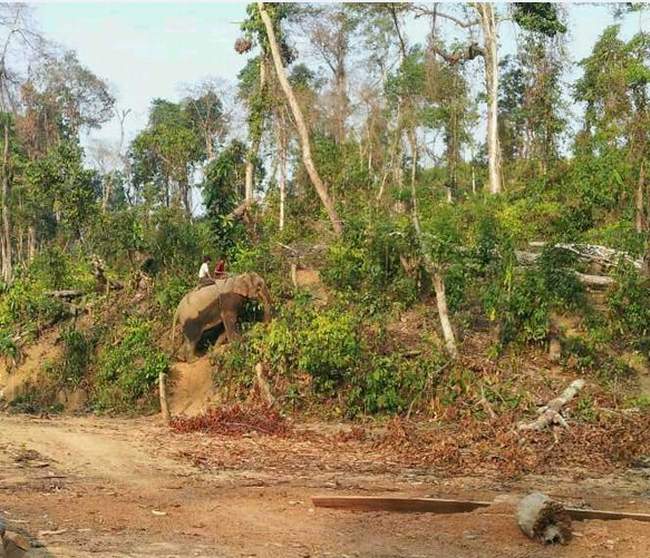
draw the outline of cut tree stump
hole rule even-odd
[[[567,543],[571,537],[571,516],[560,503],[553,500],[541,493],[537,492],[528,495],[521,500],[517,509],[517,521],[520,528],[529,538],[537,540],[546,544]]]

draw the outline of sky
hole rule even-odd
[[[43,1],[29,3],[34,9],[35,18],[45,36],[67,48],[76,50],[80,61],[109,83],[115,92],[118,108],[132,110],[126,122],[127,141],[146,125],[148,107],[153,99],[159,97],[175,100],[181,98],[184,84],[195,83],[207,77],[218,77],[234,83],[247,58],[234,52],[233,45],[239,34],[239,23],[245,16],[245,2],[70,2]],[[615,21],[607,6],[590,4],[570,6],[569,51],[576,62],[588,55],[593,45],[606,26]],[[622,36],[629,39],[640,27],[650,31],[650,13],[627,15],[622,22]],[[500,56],[515,50],[515,27],[512,22],[500,23]],[[97,138],[116,142],[119,136],[118,121],[112,121],[83,140],[85,144]],[[424,21],[408,23],[407,32],[412,43],[422,39],[426,31]],[[571,80],[579,75],[579,68],[573,68]]]

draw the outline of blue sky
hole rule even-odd
[[[131,137],[146,124],[146,114],[151,100],[156,97],[178,99],[184,83],[193,83],[210,76],[220,77],[233,82],[246,59],[233,51],[233,43],[239,35],[239,23],[245,16],[245,2],[208,2],[108,2],[31,2],[40,28],[48,38],[77,51],[80,60],[94,72],[109,82],[115,89],[119,107],[133,110],[127,122],[127,139]],[[586,56],[603,29],[614,21],[606,5],[570,5],[570,36],[569,49],[575,62]],[[650,13],[627,15],[622,22],[623,36],[628,37],[639,29],[639,23],[647,32]],[[505,21],[499,28],[501,38],[500,55],[514,50],[514,24]],[[118,135],[116,121],[93,133],[93,137],[116,140]],[[410,41],[421,40],[424,29],[422,24],[409,24],[408,31]],[[572,71],[572,78],[578,75],[578,68]]]

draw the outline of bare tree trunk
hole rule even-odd
[[[279,182],[278,180],[280,197],[279,210],[279,230],[283,230],[285,222],[286,179],[287,165],[287,144],[286,123],[283,115],[279,117],[277,124],[277,134],[279,165]]]
[[[646,229],[646,220],[644,199],[645,177],[644,161],[641,161],[638,184],[636,194],[636,224],[636,233],[643,233]]]
[[[488,117],[487,136],[489,178],[490,190],[492,194],[498,194],[502,191],[501,178],[501,153],[498,135],[498,51],[495,10],[492,3],[475,3],[474,5],[480,16],[485,42],[484,54],[486,78],[487,108]]]
[[[11,281],[12,275],[12,249],[11,228],[9,204],[10,185],[9,172],[9,126],[7,120],[7,115],[5,115],[4,130],[4,138],[2,169],[2,244],[2,277],[5,282]]]
[[[34,226],[30,225],[28,228],[27,251],[28,261],[31,262],[34,258],[36,254],[36,232]]]
[[[263,2],[257,1],[258,9],[266,30],[277,76],[284,92],[293,114],[301,144],[303,162],[311,180],[325,208],[337,236],[342,236],[343,227],[327,188],[322,181],[312,160],[309,136],[302,113],[291,86],[286,76],[271,19],[265,9]]]
[[[341,145],[345,142],[346,134],[346,123],[349,107],[349,102],[347,94],[347,80],[345,68],[344,54],[343,53],[337,63],[337,68],[335,76],[336,84],[337,105],[336,132],[337,143]]]
[[[255,162],[258,156],[261,139],[261,131],[259,135],[256,133],[252,140],[245,165],[245,200],[248,205],[252,204],[254,196],[254,172]],[[259,86],[260,94],[263,94],[264,89],[266,82],[266,62],[263,53],[260,58],[260,63]]]
[[[417,143],[414,130],[407,133],[410,144],[412,158],[411,177],[412,221],[425,264],[427,270],[431,275],[436,297],[436,301],[439,317],[448,354],[452,358],[457,358],[458,354],[455,336],[453,329],[450,322],[443,277],[439,268],[433,260],[426,246],[420,225],[417,207],[417,200],[415,184],[417,161]]]

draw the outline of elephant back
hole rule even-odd
[[[196,319],[202,311],[212,304],[223,291],[223,286],[214,284],[191,291],[185,295],[179,304],[178,309],[178,318],[182,323],[189,319]]]

